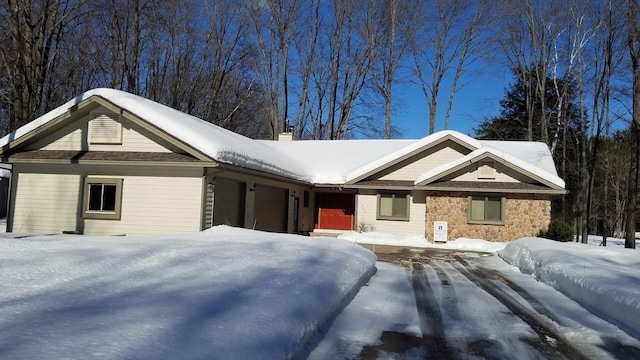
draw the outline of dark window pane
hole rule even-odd
[[[102,210],[105,211],[115,211],[116,195],[116,185],[104,185]]]
[[[492,197],[487,198],[486,215],[486,220],[501,220],[501,198]]]
[[[471,220],[480,221],[485,220],[484,198],[480,197],[473,197],[471,201],[471,214],[470,216]]]
[[[380,195],[379,206],[379,215],[382,216],[389,217],[393,216],[393,198],[391,194],[382,194]]]
[[[406,217],[407,215],[407,196],[398,195],[394,197],[393,202],[393,216],[396,217]]]
[[[88,210],[93,211],[101,211],[102,193],[102,184],[90,184],[89,191]]]

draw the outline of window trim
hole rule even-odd
[[[411,194],[403,192],[384,192],[377,194],[377,200],[376,219],[379,220],[405,221],[410,221]],[[386,216],[380,214],[381,206],[381,200],[383,195],[391,195],[393,199],[397,197],[406,197],[406,216]]]
[[[83,199],[83,218],[88,219],[111,220],[121,220],[122,192],[123,178],[86,177],[85,179]],[[90,194],[90,187],[95,184],[106,185],[115,185],[116,187],[115,202],[114,211],[89,210]]]
[[[467,223],[472,224],[498,225],[505,225],[505,202],[506,197],[502,195],[490,194],[475,194],[473,195],[469,195],[468,198]],[[472,200],[475,198],[484,198],[485,210],[486,215],[486,206],[488,198],[497,198],[498,196],[500,199],[500,220],[473,220],[471,212],[472,212]]]

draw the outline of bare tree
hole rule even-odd
[[[249,12],[254,26],[254,42],[259,55],[256,64],[256,72],[260,76],[265,93],[265,98],[269,112],[269,121],[273,139],[277,138],[278,133],[287,129],[289,100],[289,70],[290,53],[294,40],[297,35],[297,21],[301,16],[302,0],[265,0],[267,1],[256,2]]]
[[[378,15],[378,28],[380,32],[377,36],[370,37],[374,41],[378,40],[378,44],[374,44],[370,47],[370,51],[378,51],[371,55],[373,64],[371,68],[372,80],[377,93],[383,97],[385,112],[385,138],[391,138],[392,132],[392,125],[391,121],[393,88],[398,80],[397,73],[403,63],[409,44],[407,37],[412,26],[415,22],[412,2],[405,0],[392,0],[376,3]]]
[[[494,22],[496,36],[500,46],[510,68],[514,69],[521,82],[526,85],[527,92],[525,102],[528,118],[528,139],[532,141],[538,138],[549,145],[548,122],[548,114],[544,111],[539,112],[540,120],[535,118],[535,104],[538,103],[541,109],[546,109],[546,82],[550,67],[553,52],[552,47],[553,41],[564,31],[565,2],[552,1],[527,0],[519,2],[502,1],[502,21]],[[534,124],[536,120],[540,121],[540,134],[533,134]]]
[[[603,196],[605,200],[601,210],[603,246],[607,244],[606,240],[613,228],[613,223],[609,217],[609,205],[608,207],[610,147],[605,148],[603,171],[595,173],[596,164],[599,154],[602,135],[604,131],[606,139],[610,138],[612,85],[615,73],[622,61],[624,38],[623,32],[624,26],[620,10],[624,8],[622,1],[609,1],[602,4],[596,4],[592,7],[595,13],[593,17],[595,30],[593,34],[594,44],[593,62],[590,66],[593,72],[593,99],[590,136],[593,140],[592,157],[592,162],[590,170],[590,177],[589,198],[592,198],[593,186],[596,176],[600,176],[604,179]],[[590,217],[591,210],[587,210],[587,217]],[[587,206],[592,207],[592,203],[590,200]]]
[[[450,88],[446,114],[444,122],[444,129],[448,129],[448,123],[454,96],[459,87],[458,82],[466,67],[470,65],[478,54],[478,37],[484,26],[487,13],[487,2],[482,0],[478,1],[446,0],[436,0],[432,2],[424,2],[416,10],[419,14],[410,42],[414,62],[415,78],[427,101],[429,110],[429,133],[434,133],[436,126],[437,106],[443,80],[455,64],[455,69],[452,76],[452,84]]]
[[[638,194],[638,186],[640,174],[640,25],[639,21],[640,11],[637,0],[629,0],[627,12],[628,40],[628,45],[630,53],[633,76],[632,115],[631,129],[634,139],[635,155],[633,172],[627,205],[627,215],[625,239],[625,248],[636,248],[636,242],[635,240],[637,200]]]
[[[52,70],[58,67],[59,53],[66,40],[66,34],[70,30],[68,24],[73,24],[72,17],[78,15],[78,11],[84,2],[80,0],[44,0],[34,1],[12,0],[1,0],[0,5],[0,29],[3,34],[3,46],[0,46],[0,67],[8,89],[9,104],[7,108],[8,118],[2,129],[3,135],[32,120],[45,112],[48,95],[53,91],[50,74]]]

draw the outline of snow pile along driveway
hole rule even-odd
[[[0,358],[25,359],[65,358],[70,359],[102,358],[173,359],[238,358],[284,359],[294,357],[306,350],[300,348],[328,318],[334,315],[375,271],[376,255],[345,240],[265,233],[221,226],[196,234],[155,237],[115,237],[37,236],[17,238],[10,234],[0,238]]]
[[[508,243],[506,247],[498,253],[505,261],[519,268],[523,273],[532,274],[539,280],[551,286],[592,311],[603,315],[627,327],[636,334],[640,334],[640,254],[638,250],[610,247],[599,247],[577,243],[564,243],[538,238],[523,238]]]

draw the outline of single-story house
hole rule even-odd
[[[531,142],[480,141],[454,131],[442,131],[418,140],[353,140],[327,141],[295,140],[285,133],[279,141],[253,140],[139,96],[112,89],[95,89],[85,93],[0,139],[0,154],[4,162],[12,165],[6,231],[19,232],[129,235],[134,234],[161,234],[198,231],[220,224],[278,232],[323,234],[365,229],[400,234],[417,234],[432,240],[444,230],[447,238],[468,237],[499,241],[533,235],[549,224],[551,198],[565,193],[564,182],[558,176],[546,144]]]

